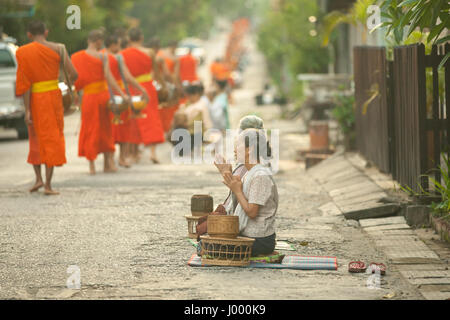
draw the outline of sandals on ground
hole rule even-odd
[[[352,273],[362,273],[366,271],[366,266],[364,262],[360,261],[351,261],[348,266],[348,271]]]
[[[378,263],[372,262],[366,267],[365,263],[361,261],[351,261],[348,266],[348,271],[352,273],[361,273],[366,272],[367,268],[368,269],[372,272],[370,273],[375,273],[378,269],[381,275],[385,275],[386,273],[386,266],[382,263]]]

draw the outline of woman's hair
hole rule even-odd
[[[185,89],[185,93],[188,95],[194,95],[199,93],[199,89],[197,85],[190,85]]]
[[[246,129],[240,133],[239,138],[244,140],[245,148],[249,148],[251,153],[250,155],[254,157],[257,162],[265,162],[269,161],[272,157],[272,152],[270,144],[267,138],[265,133],[263,129],[259,129],[249,128],[251,129]]]
[[[244,117],[240,120],[239,127],[239,131],[241,132],[247,129],[253,128],[256,129],[264,129],[264,123],[262,119],[261,118],[254,115],[249,115]]]
[[[228,81],[226,80],[215,80],[216,83],[220,90],[225,90],[228,84]]]

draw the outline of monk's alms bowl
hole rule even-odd
[[[77,106],[73,105],[73,97],[70,91],[69,92],[69,88],[65,82],[60,82],[59,81],[58,86],[61,91],[63,103],[64,112],[64,116],[67,116],[72,114],[78,110]],[[72,92],[74,92],[76,87],[72,86],[72,87]]]
[[[112,121],[113,124],[119,124],[123,122],[120,118],[121,113],[125,111],[129,108],[129,104],[125,102],[123,98],[120,96],[116,96],[115,94],[112,99],[108,101],[107,106],[111,111],[114,115],[114,117]]]
[[[148,101],[141,96],[132,96],[131,101],[132,101],[133,109],[136,110],[140,111],[144,109],[147,106],[148,102]]]

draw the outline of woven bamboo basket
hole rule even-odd
[[[213,212],[214,208],[213,207],[213,199],[211,196],[207,195],[193,195],[191,198],[191,212],[193,216],[203,216]]]
[[[250,263],[250,259],[252,251],[252,246],[255,240],[250,238],[238,237],[235,239],[217,238],[209,236],[201,236],[201,242],[202,255],[201,259],[203,264],[221,266],[248,266]]]
[[[211,237],[232,239],[236,239],[239,233],[239,216],[217,215],[209,215],[207,221],[207,227],[208,233]]]
[[[187,216],[189,215],[185,216],[185,217],[188,223],[188,237],[193,239],[197,239],[196,228],[197,224],[198,226],[198,220],[202,217],[198,216]]]

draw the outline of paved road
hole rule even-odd
[[[14,131],[0,131],[0,298],[5,299],[101,299],[106,298],[141,299],[380,299],[388,293],[395,292],[398,299],[421,298],[420,294],[403,280],[398,273],[389,272],[382,280],[380,289],[369,289],[366,284],[368,276],[364,274],[348,274],[347,263],[356,259],[366,261],[386,261],[384,257],[354,224],[332,214],[326,215],[317,208],[330,201],[327,195],[294,159],[295,149],[309,146],[302,121],[279,121],[279,109],[275,105],[257,109],[253,103],[253,95],[260,90],[266,77],[262,58],[254,49],[254,43],[250,41],[251,63],[245,75],[245,87],[237,91],[231,113],[234,126],[242,115],[254,111],[265,119],[267,128],[281,129],[280,172],[276,175],[280,196],[280,206],[277,221],[277,238],[291,241],[299,254],[329,256],[338,256],[339,271],[304,271],[230,268],[193,268],[186,265],[195,249],[186,241],[187,226],[184,216],[188,214],[191,194],[211,193],[217,205],[228,193],[214,167],[205,165],[175,165],[170,162],[170,144],[166,143],[158,149],[163,165],[150,165],[148,149],[144,154],[143,161],[130,169],[122,169],[116,174],[99,173],[96,177],[89,176],[87,162],[77,157],[77,139],[78,115],[67,116],[65,128],[68,164],[56,170],[54,187],[62,193],[57,197],[47,197],[40,193],[30,195],[27,190],[33,181],[32,169],[26,162],[28,142],[15,140]],[[66,289],[68,265],[79,266],[81,274],[81,290]],[[211,60],[220,52],[226,38],[222,35],[207,44]],[[100,169],[102,159],[96,162]],[[302,246],[304,240],[308,245]]]

